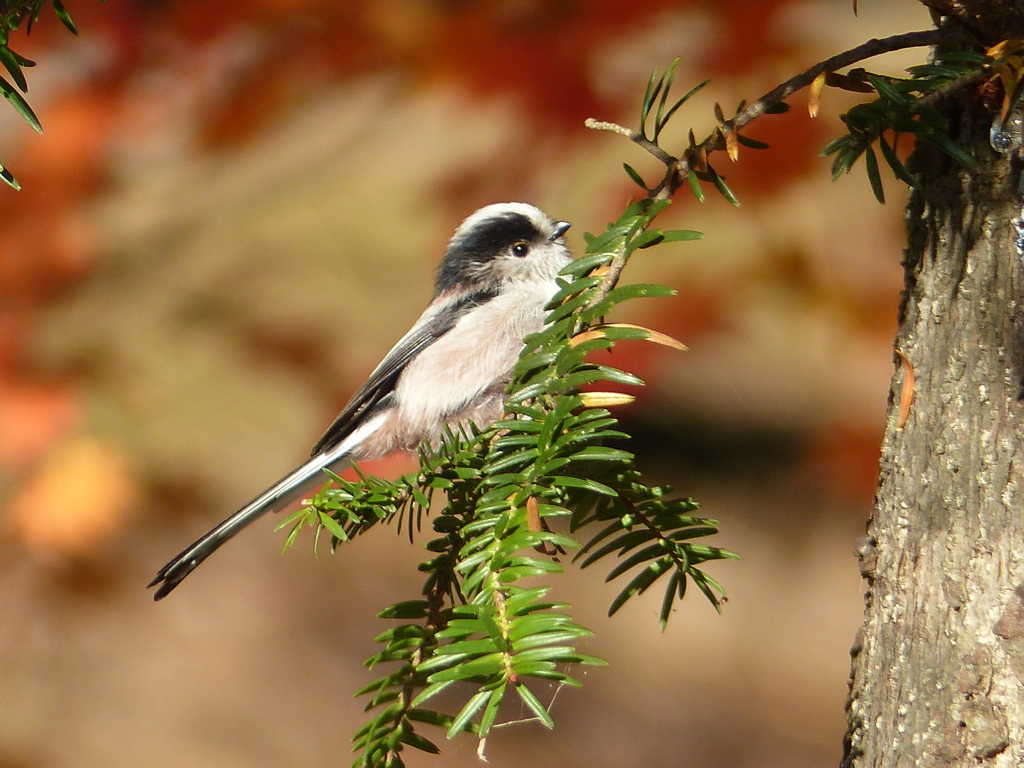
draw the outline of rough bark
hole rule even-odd
[[[915,160],[924,188],[913,194],[907,212],[906,289],[902,298],[896,346],[912,363],[916,395],[906,425],[897,427],[901,391],[909,372],[898,362],[893,380],[877,498],[860,558],[867,585],[865,622],[852,650],[852,676],[843,767],[918,766],[1024,766],[1024,354],[1024,263],[1021,256],[1022,198],[1017,189],[1022,163],[994,153],[987,143],[992,114],[973,93],[948,110],[958,121],[954,137],[978,158],[980,171],[968,172],[930,150],[919,150]]]
[[[934,12],[956,22],[979,36],[984,44],[991,45],[1007,38],[1024,36],[1024,3],[1020,0],[921,0],[922,4],[930,8]]]

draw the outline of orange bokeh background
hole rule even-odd
[[[929,26],[927,12],[917,2],[863,3],[856,18],[845,0],[557,0],[491,0],[487,2],[271,0],[76,0],[67,4],[81,35],[72,38],[47,8],[30,36],[13,33],[11,48],[40,62],[25,73],[44,134],[36,136],[8,106],[0,119],[0,158],[24,188],[0,190],[0,701],[0,766],[329,765],[348,762],[348,739],[363,717],[350,694],[371,678],[360,665],[384,624],[373,615],[387,604],[416,595],[420,549],[384,531],[314,560],[305,541],[283,558],[271,520],[247,531],[160,605],[142,587],[168,557],[294,464],[429,298],[431,272],[457,222],[481,204],[523,198],[574,224],[569,243],[580,252],[583,231],[601,229],[635,190],[621,163],[657,179],[657,164],[620,137],[585,130],[587,116],[632,125],[648,74],[679,56],[679,91],[713,78],[665,134],[669,148],[712,128],[715,101],[728,111],[818,60],[867,39]],[[605,618],[615,587],[571,566],[558,590],[597,635],[586,651],[609,659],[611,668],[587,672],[583,692],[547,690],[558,726],[550,735],[534,724],[497,731],[487,749],[499,766],[549,759],[572,765],[807,766],[840,759],[847,657],[862,606],[853,549],[870,509],[884,419],[901,271],[903,189],[887,180],[888,206],[877,206],[860,171],[832,185],[818,150],[839,133],[850,95],[826,92],[815,121],[798,93],[788,114],[759,119],[746,132],[773,147],[715,161],[743,205],[733,209],[710,189],[703,205],[682,190],[665,225],[703,230],[705,240],[642,251],[625,277],[673,285],[677,297],[623,306],[620,319],[651,326],[687,343],[686,354],[634,341],[615,348],[611,361],[648,381],[621,415],[643,468],[698,499],[722,527],[721,543],[745,558],[713,569],[731,595],[722,617],[691,594],[660,636],[655,594]],[[475,764],[475,743],[444,744],[443,765]],[[922,59],[918,50],[870,63],[891,74]],[[371,467],[384,475],[408,471],[408,458],[394,457]]]

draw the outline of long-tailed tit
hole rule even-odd
[[[553,220],[536,207],[521,203],[487,205],[470,216],[457,228],[438,267],[434,297],[412,328],[401,338],[355,394],[313,448],[311,459],[269,487],[166,564],[149,586],[159,585],[154,597],[161,600],[223,543],[268,511],[278,511],[323,482],[322,469],[345,467],[351,461],[377,458],[398,450],[414,450],[424,441],[436,443],[446,426],[472,421],[482,427],[500,418],[504,409],[504,392],[526,335],[542,329],[546,305],[557,290],[555,276],[572,259],[563,238],[570,223]]]

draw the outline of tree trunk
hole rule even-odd
[[[973,91],[945,112],[955,119],[953,137],[977,158],[981,170],[969,172],[925,146],[914,156],[923,189],[913,192],[907,213],[908,245],[896,348],[910,360],[912,371],[898,362],[892,385],[876,503],[859,556],[867,584],[865,621],[853,648],[844,768],[891,766],[1024,766],[1024,390],[1024,283],[1022,199],[1018,189],[1022,161],[994,153],[987,140],[993,113]],[[914,386],[914,401],[905,425],[897,425],[903,386]]]

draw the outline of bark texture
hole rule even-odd
[[[945,17],[968,29],[981,38],[980,42],[990,45],[1011,37],[1021,37],[1024,32],[1024,3],[1020,0],[921,0],[922,4],[930,8],[935,13]]]
[[[865,622],[852,650],[852,676],[843,767],[916,766],[1024,766],[1024,400],[1024,263],[1021,256],[1022,199],[1017,190],[1021,162],[995,153],[987,143],[992,114],[973,93],[948,110],[959,122],[952,136],[978,158],[980,171],[968,172],[932,151],[920,150],[914,160],[924,188],[912,195],[907,214],[906,290],[902,298],[896,346],[912,363],[913,375],[898,362],[893,380],[876,503],[859,556],[867,585]],[[916,377],[915,398],[905,426],[896,426],[902,388],[909,375]]]

